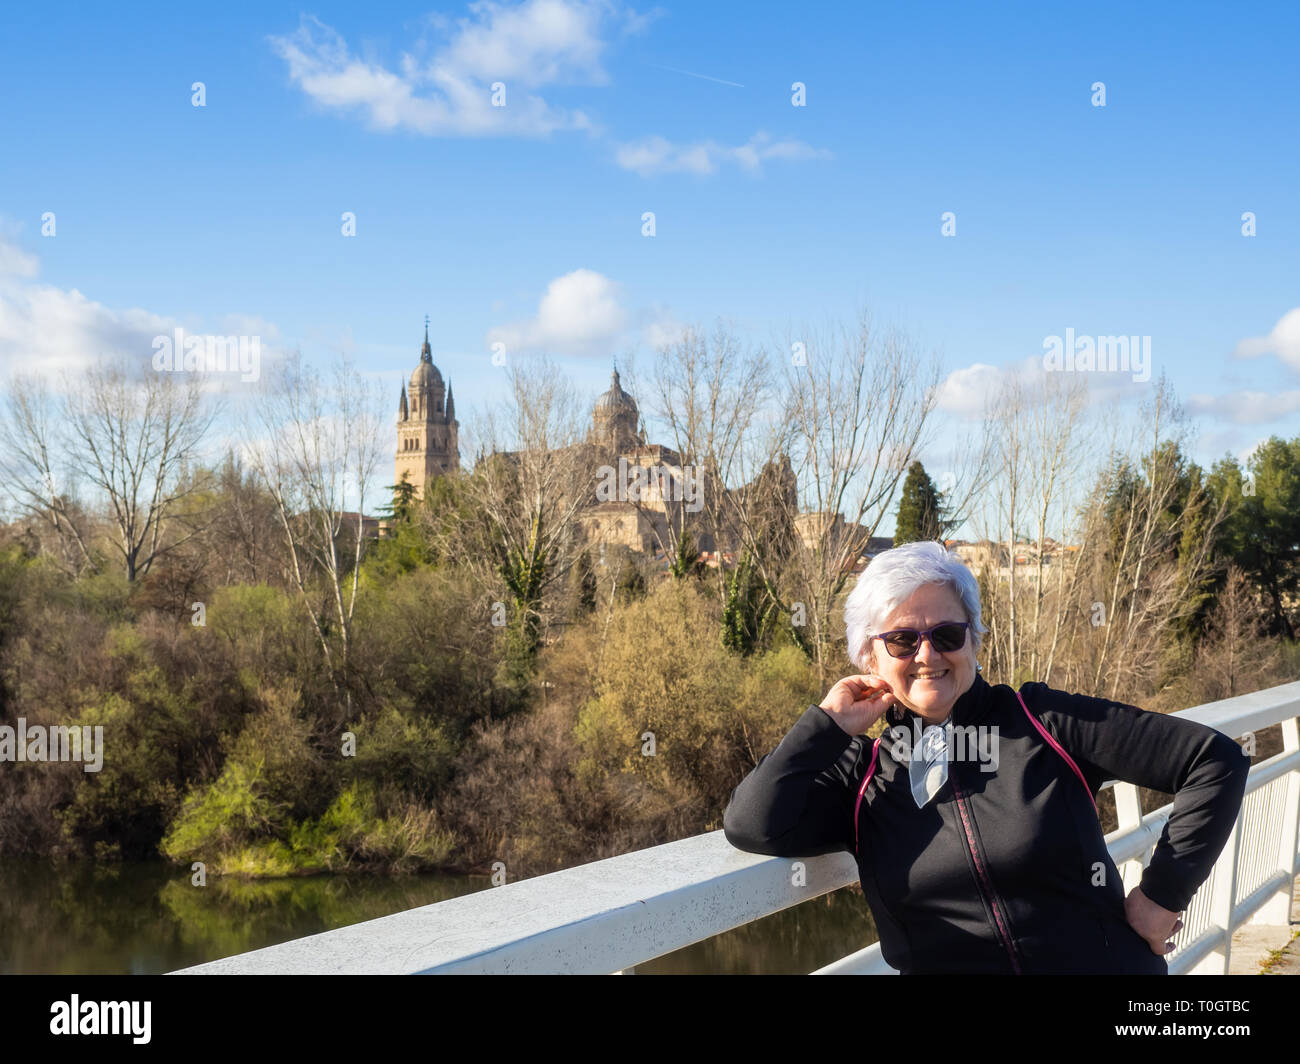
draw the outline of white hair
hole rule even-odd
[[[959,556],[936,541],[917,541],[884,551],[871,560],[847,598],[845,609],[846,638],[850,660],[864,672],[868,666],[870,641],[893,611],[923,585],[933,583],[945,584],[958,596],[970,625],[969,633],[974,651],[978,654],[986,628],[982,624],[978,584],[974,576]]]

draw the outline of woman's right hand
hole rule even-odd
[[[855,675],[841,679],[830,690],[820,704],[820,708],[828,712],[840,727],[849,734],[855,736],[865,733],[895,702],[892,690],[882,678],[872,675]]]

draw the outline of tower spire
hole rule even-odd
[[[421,352],[421,361],[427,362],[431,362],[431,350],[428,333],[429,323],[429,317],[426,313],[425,318],[425,333],[424,340]]]

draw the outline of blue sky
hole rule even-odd
[[[1295,4],[659,4],[530,0],[522,4],[131,5],[117,10],[54,4],[5,11],[0,39],[0,371],[142,350],[164,324],[211,332],[250,329],[322,360],[341,345],[395,389],[415,364],[427,312],[436,362],[455,385],[459,417],[502,391],[488,343],[505,338],[512,353],[547,348],[592,397],[607,384],[612,356],[640,350],[684,324],[727,318],[760,343],[799,321],[850,316],[861,302],[941,354],[950,379],[945,417],[960,418],[972,392],[1041,357],[1045,337],[1065,332],[1151,336],[1153,381],[1163,368],[1195,414],[1203,462],[1300,429],[1300,75],[1294,58],[1300,12]],[[1152,385],[1131,382],[1107,394],[1131,405]],[[341,212],[356,212],[356,237],[340,236]],[[506,108],[486,103],[496,80],[506,84]],[[956,212],[956,236],[940,235],[942,212]],[[655,212],[656,236],[642,237],[642,212]],[[806,84],[806,107],[791,106],[793,82]],[[192,82],[205,83],[206,106],[191,106]],[[1244,211],[1255,212],[1257,236],[1241,235]],[[40,235],[45,211],[56,213],[56,236]],[[1105,82],[1106,107],[1091,105],[1095,81]]]

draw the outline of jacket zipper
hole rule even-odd
[[[962,823],[963,830],[978,873],[978,884],[982,896],[986,895],[995,919],[996,929],[1009,957],[1014,974],[1022,974],[1016,953],[1005,925],[996,894],[987,876],[968,822],[966,807],[963,801],[963,795],[954,772],[949,772]]]

